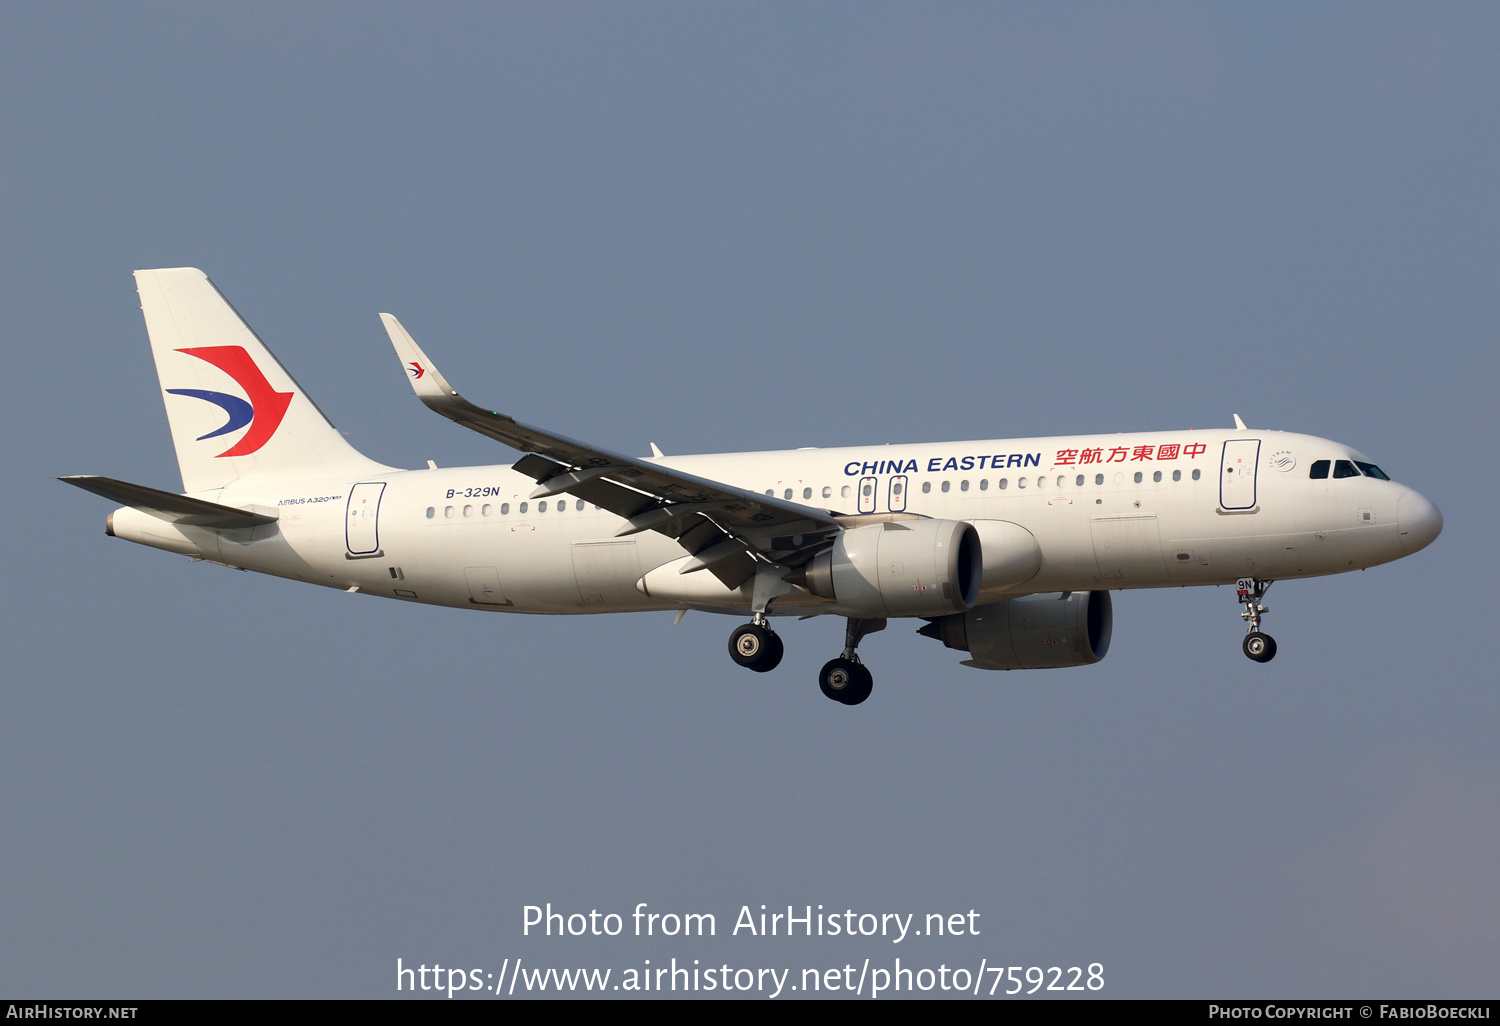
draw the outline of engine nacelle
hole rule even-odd
[[[938,618],[919,630],[920,634],[940,640],[949,648],[969,652],[972,658],[963,665],[996,670],[1068,667],[1096,663],[1107,654],[1112,632],[1112,606],[1109,591],[1035,594],[976,607],[966,612]]]
[[[1041,568],[1042,558],[1040,548],[1034,536],[1025,528],[1013,522],[993,520],[977,520],[972,522],[979,535],[982,550],[983,574],[980,601],[989,602],[999,600],[1005,592],[1014,589],[1035,577]]]
[[[829,599],[855,615],[873,617],[936,616],[969,610],[978,599],[984,570],[980,538],[972,524],[960,521],[914,519],[875,524],[841,531],[830,549],[820,554],[805,568],[805,585],[812,594]]]

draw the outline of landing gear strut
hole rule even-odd
[[[819,675],[820,688],[826,697],[847,705],[857,705],[866,700],[872,692],[873,676],[859,659],[856,650],[860,640],[867,634],[885,629],[886,619],[860,619],[851,617],[847,620],[845,646],[842,654],[824,665]]]
[[[1261,617],[1270,610],[1261,601],[1265,593],[1274,582],[1244,577],[1237,582],[1237,599],[1245,608],[1240,615],[1248,624],[1249,630],[1241,646],[1247,657],[1258,662],[1268,662],[1276,655],[1277,647],[1274,638],[1260,631]]]
[[[728,647],[732,659],[739,665],[756,672],[768,672],[778,666],[784,654],[784,646],[778,635],[771,630],[764,614],[757,614],[752,623],[742,625],[731,634]]]

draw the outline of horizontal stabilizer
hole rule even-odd
[[[257,513],[140,485],[94,475],[74,475],[58,479],[116,502],[136,509],[169,523],[215,529],[250,528],[275,522],[278,518],[274,513]]]

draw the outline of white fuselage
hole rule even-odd
[[[1234,583],[1238,578],[1281,579],[1332,574],[1391,561],[1425,545],[1430,503],[1403,485],[1367,476],[1311,479],[1308,468],[1320,460],[1364,460],[1346,446],[1319,438],[1275,431],[1189,431],[662,457],[655,462],[692,474],[841,514],[905,513],[952,520],[1010,522],[1030,531],[1041,552],[1040,571],[1002,597],[1032,593]],[[685,556],[675,540],[651,531],[616,538],[624,520],[566,494],[531,501],[536,482],[505,465],[388,472],[353,480],[284,476],[258,485],[254,477],[197,497],[232,506],[276,511],[278,522],[251,530],[218,531],[172,525],[125,507],[112,515],[113,534],[241,568],[364,593],[464,608],[560,614],[696,607],[748,614],[748,593],[715,596],[707,573],[701,599],[651,597],[637,584],[648,572]],[[798,590],[778,600],[771,613],[839,612],[832,603]]]

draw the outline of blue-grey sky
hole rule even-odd
[[[1104,964],[1107,996],[1495,996],[1500,933],[1500,776],[1493,638],[1500,242],[1500,11],[1487,4],[453,4],[10,4],[0,42],[0,298],[8,545],[0,794],[0,992],[13,996],[393,996],[396,961],[496,970],[502,961],[625,968],[676,959],[754,967]],[[1274,664],[1249,663],[1229,588],[1119,593],[1109,658],[1093,668],[984,674],[900,622],[864,643],[877,691],[855,711],[824,700],[813,675],[841,647],[840,621],[786,624],[786,662],[765,677],[734,668],[724,650],[733,620],[702,614],[521,618],[412,607],[225,570],[103,537],[106,504],[52,478],[94,472],[173,489],[180,485],[130,271],[202,266],[358,448],[391,465],[509,462],[512,454],[431,415],[413,400],[374,315],[394,311],[468,395],[618,450],[683,452],[1218,426],[1300,430],[1350,443],[1441,506],[1448,526],[1432,548],[1391,566],[1273,589]],[[742,904],[880,912],[981,912],[979,937],[888,941],[726,937]],[[563,910],[714,912],[713,941],[522,938],[522,906],[549,902]]]

